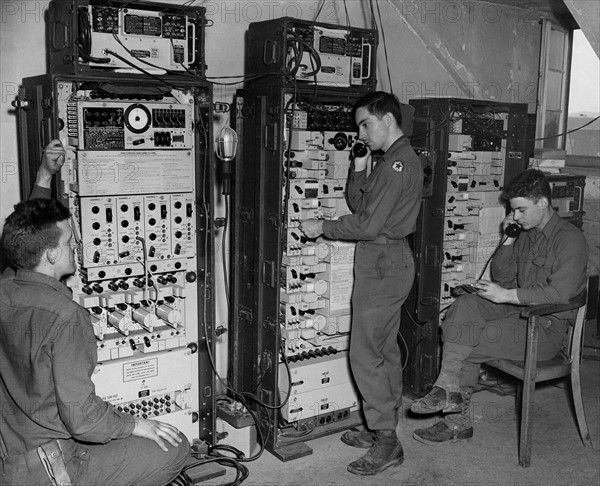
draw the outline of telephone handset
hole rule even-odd
[[[368,151],[367,146],[360,142],[356,142],[352,148],[352,154],[354,158],[360,158],[365,157],[368,153]]]
[[[511,238],[516,238],[521,233],[522,229],[518,224],[512,223],[507,226],[504,231],[505,235]]]

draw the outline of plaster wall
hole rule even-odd
[[[0,226],[2,226],[6,217],[12,210],[13,205],[19,201],[17,130],[15,111],[11,104],[15,99],[22,78],[46,73],[45,37],[44,12],[48,9],[48,1],[8,1],[0,3],[0,76],[1,88],[0,111],[0,152],[1,156],[0,179]]]

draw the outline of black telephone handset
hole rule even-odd
[[[367,146],[360,142],[356,142],[352,148],[352,154],[354,158],[360,158],[365,157],[368,153],[368,151]]]
[[[505,235],[511,238],[515,238],[518,237],[522,230],[521,226],[517,225],[519,224],[512,223],[507,226],[504,231]]]

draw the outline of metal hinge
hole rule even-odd
[[[253,314],[252,310],[244,306],[239,305],[238,310],[238,317],[249,322],[253,322]]]
[[[277,322],[273,319],[269,317],[266,317],[263,323],[263,327],[269,330],[274,332],[276,330]]]
[[[246,208],[241,208],[240,211],[240,221],[246,223],[250,223],[254,222],[254,212],[252,209]]]

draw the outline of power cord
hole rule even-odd
[[[98,58],[90,56],[92,40],[91,35],[91,28],[87,12],[86,10],[80,9],[77,16],[78,26],[78,31],[79,35],[77,41],[78,54],[84,61],[102,64],[108,64],[112,60],[109,58]]]

